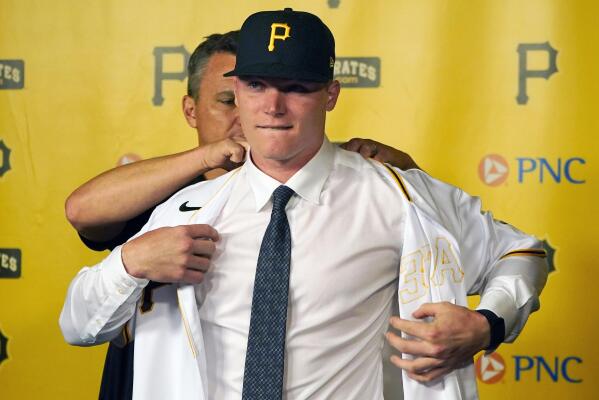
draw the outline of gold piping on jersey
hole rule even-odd
[[[179,300],[177,300],[178,304],[178,308],[179,308],[188,340],[192,353],[194,358],[197,358],[197,352],[193,340],[192,336],[190,332],[189,324],[187,320],[186,316],[182,308],[181,307]]]
[[[131,335],[129,331],[129,322],[127,322],[124,326],[123,331],[125,339],[125,345],[129,344],[131,341]]]
[[[515,256],[534,256],[544,258],[548,257],[547,256],[547,252],[543,249],[517,249],[509,252],[500,257],[500,260],[508,257]]]
[[[395,171],[393,168],[388,166],[387,164],[383,164],[390,172],[394,178],[398,185],[409,202],[413,202],[401,178]]]
[[[152,311],[154,305],[153,301],[150,300],[150,305],[149,309],[145,310],[144,309],[146,293],[147,289],[147,285],[142,291],[141,296],[141,300],[139,306],[139,310],[140,314],[144,314]],[[150,292],[150,299],[151,299],[153,292],[152,294],[153,289],[151,289]]]
[[[190,347],[194,358],[197,358],[197,352],[190,330],[189,324],[186,317],[185,313],[181,307],[179,300],[177,299],[178,306],[183,322],[183,323]],[[190,217],[189,219],[190,223],[196,215],[196,214],[202,211],[212,201],[216,198],[223,189],[230,181],[240,170],[240,167],[233,171],[233,172],[229,178],[225,182],[207,202],[200,209],[195,211]]]
[[[113,339],[110,343],[121,349],[123,348],[131,342],[131,334],[129,333],[128,326],[128,322],[127,322],[120,331],[119,336]]]
[[[194,212],[190,217],[189,219],[190,223],[200,211],[209,205],[210,202],[216,197],[235,175],[239,172],[241,167],[236,168],[238,169],[233,170],[233,172],[231,175],[224,183],[200,209],[195,211]]]

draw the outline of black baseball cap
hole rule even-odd
[[[223,75],[226,76],[250,76],[280,78],[319,82],[326,82],[332,79],[335,59],[335,45],[333,35],[327,26],[316,16],[307,12],[293,11],[290,7],[280,11],[264,11],[250,15],[243,24],[240,33],[235,69]]]

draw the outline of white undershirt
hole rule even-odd
[[[398,191],[375,176],[378,172],[358,155],[338,149],[326,139],[317,155],[285,184],[296,192],[286,207],[292,238],[289,299],[286,345],[284,399],[382,399],[382,372],[381,351],[397,283],[403,228],[403,213]],[[221,215],[214,225],[221,237],[210,270],[196,290],[206,347],[209,399],[240,399],[242,387],[254,279],[260,245],[272,211],[271,194],[281,184],[260,171],[248,158],[241,170],[231,196]]]

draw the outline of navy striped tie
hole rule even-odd
[[[285,344],[291,248],[291,236],[285,208],[294,191],[282,184],[273,193],[273,207],[270,221],[262,241],[256,270],[245,364],[242,400],[278,400],[282,399],[285,351]]]

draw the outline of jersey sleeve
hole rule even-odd
[[[480,200],[458,189],[455,201],[459,223],[459,241],[462,252],[462,261],[469,270],[476,270],[476,274],[466,276],[469,294],[481,294],[481,301],[477,308],[490,310],[505,320],[505,341],[510,342],[516,338],[523,328],[530,314],[540,308],[539,296],[546,282],[548,271],[545,252],[540,241],[534,237],[525,234],[507,223],[494,219],[491,212],[481,210]]]
[[[452,233],[459,243],[461,263],[465,273],[465,283],[468,294],[481,294],[481,301],[477,309],[488,309],[505,320],[505,341],[510,342],[516,338],[525,324],[530,314],[539,308],[539,295],[545,284],[548,272],[545,255],[541,242],[537,239],[520,231],[509,224],[496,220],[490,212],[482,211],[480,199],[446,183],[436,180],[420,170],[412,170],[405,172],[399,171],[408,183],[408,190],[416,204],[433,215]]]
[[[140,298],[144,288],[148,285],[149,280],[136,278],[128,274],[123,264],[121,254],[122,245],[118,245],[103,261],[94,266],[82,268],[70,284],[62,311],[59,319],[59,323],[65,340],[70,344],[82,346],[89,346],[110,341],[120,334],[122,326],[134,316],[137,302]],[[133,236],[129,240],[133,239],[151,230],[159,227],[159,221],[162,212],[168,204],[164,203],[156,208],[145,225]]]

